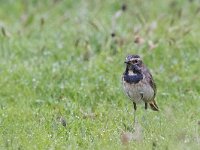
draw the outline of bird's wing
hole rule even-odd
[[[155,98],[157,91],[156,85],[152,76],[149,70],[147,69],[143,70],[146,72],[144,72],[148,82],[154,91],[154,98]]]

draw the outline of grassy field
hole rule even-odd
[[[0,149],[133,149],[189,149],[193,150],[200,148],[200,77],[199,65],[200,51],[200,6],[198,0],[168,0],[164,1],[158,0],[149,1],[133,0],[116,1],[94,0],[50,0],[46,1],[34,0],[0,0],[0,135]],[[159,113],[149,110],[145,112],[144,105],[138,106],[137,117],[139,123],[133,126],[133,106],[123,92],[121,84],[121,76],[125,68],[123,59],[129,54],[137,54],[141,55],[145,63],[150,69],[157,84],[158,91],[156,99],[160,109]]]

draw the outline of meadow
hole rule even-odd
[[[163,1],[159,0],[146,1],[138,0],[107,0],[46,0],[42,1],[36,0],[0,0],[0,135],[0,149],[133,149],[144,150],[153,149],[192,149],[199,149],[200,145],[200,77],[199,65],[200,51],[200,4],[198,0],[167,0]],[[123,92],[121,81],[121,76],[125,69],[124,60],[128,54],[139,54],[143,59],[153,75],[157,85],[157,94],[156,98],[160,111],[156,113],[149,109],[145,112],[144,105],[138,106],[137,115],[138,124],[133,125],[133,105]]]

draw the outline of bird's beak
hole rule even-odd
[[[124,63],[128,64],[130,62],[128,61],[124,61]]]

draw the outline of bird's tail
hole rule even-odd
[[[154,100],[149,103],[149,104],[152,110],[157,111],[159,111],[159,109],[155,101],[156,100]]]

